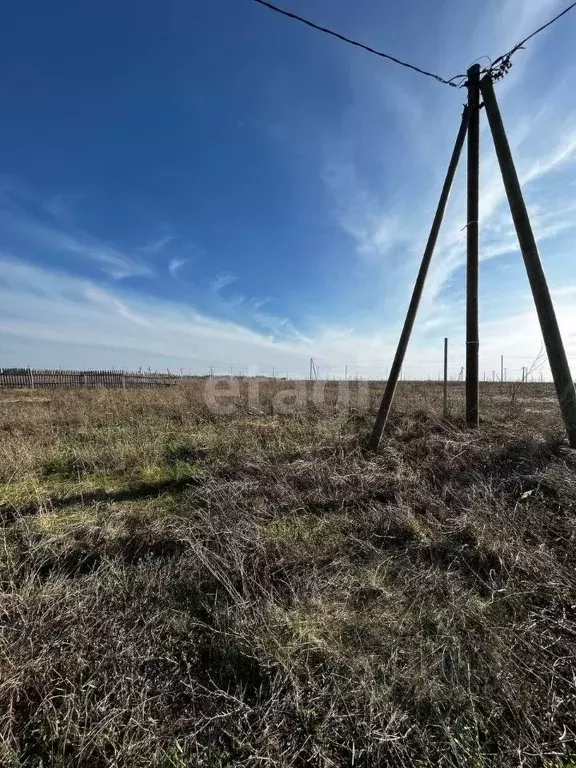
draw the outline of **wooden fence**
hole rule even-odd
[[[172,386],[185,377],[176,376],[171,374],[97,370],[93,371],[72,371],[25,369],[0,369],[0,388],[147,388]]]

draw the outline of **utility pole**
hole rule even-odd
[[[570,370],[550,294],[510,149],[495,95],[491,75],[486,75],[481,82],[482,95],[513,220],[531,288],[561,410],[570,446],[576,449],[576,391]]]
[[[502,383],[504,380],[504,357],[505,356],[501,355],[501,363],[500,382]]]
[[[469,426],[478,427],[479,421],[478,365],[479,347],[478,320],[478,274],[479,252],[478,238],[479,200],[480,115],[479,105],[480,97],[479,81],[480,77],[480,64],[474,64],[467,72],[468,105],[469,117],[467,149],[467,261],[466,284],[466,421]]]

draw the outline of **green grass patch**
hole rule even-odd
[[[299,557],[310,556],[319,558],[335,556],[344,548],[349,523],[345,517],[327,517],[303,516],[301,517],[289,517],[273,520],[265,526],[263,533],[265,540],[276,545],[282,554],[293,554]]]

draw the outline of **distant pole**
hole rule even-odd
[[[319,373],[319,369],[316,365],[313,358],[311,356],[310,361],[310,380],[314,379],[317,380],[318,378]]]
[[[481,81],[483,99],[514,224],[532,292],[561,410],[570,446],[576,449],[576,392],[542,265],[510,149],[495,95],[491,78],[488,74]]]
[[[507,381],[507,368],[505,368],[504,371],[504,381]]]
[[[345,366],[345,381],[349,380],[348,379],[348,366]]]
[[[501,366],[500,381],[503,382],[504,380],[504,357],[505,356],[501,355]]]
[[[410,302],[401,335],[374,425],[368,443],[368,447],[373,450],[377,449],[384,429],[388,419],[398,381],[401,374],[405,356],[431,261],[444,215],[449,196],[468,128],[468,109],[465,107],[442,190]]]
[[[492,379],[494,383],[496,379],[495,378],[495,374],[496,376],[494,369],[492,373],[493,373]]]
[[[479,107],[480,93],[479,87],[480,65],[475,63],[467,72],[468,103],[469,119],[467,151],[467,260],[466,283],[466,421],[469,426],[477,427],[479,423],[478,361],[479,353],[478,314],[478,275],[479,247],[478,243],[480,132],[480,111]]]
[[[444,338],[444,354],[443,377],[443,415],[446,419],[448,415],[448,338]]]
[[[276,378],[275,373],[275,367],[272,367],[272,378],[274,379]]]

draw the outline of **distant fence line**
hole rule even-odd
[[[142,372],[106,371],[99,370],[91,371],[73,371],[26,369],[0,369],[0,388],[142,388],[165,387],[174,385],[184,377],[169,374]]]
[[[232,380],[239,381],[245,380],[278,381],[308,381],[308,377],[292,375],[281,376],[257,375],[252,376],[225,374],[215,374],[201,375],[164,373],[147,371],[89,370],[68,370],[17,368],[0,368],[0,388],[26,389],[35,388],[128,388],[133,389],[170,387],[182,382],[212,379],[220,381]],[[319,377],[311,381],[367,382],[383,383],[387,378],[359,378],[350,376],[345,379]],[[436,383],[436,378],[407,378],[406,381]],[[450,378],[449,385],[461,384],[461,373],[458,379],[454,376]],[[484,383],[499,382],[497,377],[488,380],[484,377]],[[540,382],[545,383],[541,377]]]

